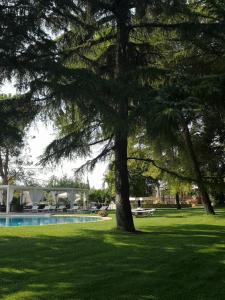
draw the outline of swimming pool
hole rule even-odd
[[[87,217],[83,216],[77,217],[72,217],[42,216],[0,216],[0,227],[8,227],[29,226],[38,226],[45,225],[62,224],[77,223],[96,222],[100,220],[101,220],[101,218],[95,217]]]

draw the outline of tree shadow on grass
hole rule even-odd
[[[225,230],[223,226],[205,225],[180,225],[164,227],[143,227],[146,232],[135,235],[128,235],[114,231],[81,229],[81,235],[61,236],[40,235],[35,237],[16,237],[4,235],[0,239],[1,256],[0,261],[0,299],[67,299],[158,299],[224,299],[225,291]]]

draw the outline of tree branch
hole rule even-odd
[[[112,136],[105,138],[91,143],[87,145],[89,146],[93,146],[97,144],[102,143],[107,141],[112,140],[113,136]]]
[[[191,182],[196,182],[196,180],[192,178],[181,175],[175,172],[163,167],[159,166],[154,160],[145,158],[129,157],[126,159],[131,160],[135,160],[142,161],[153,164],[155,167],[167,173],[184,181]]]
[[[190,22],[172,23],[170,24],[166,23],[158,23],[154,22],[150,23],[148,22],[144,22],[146,23],[142,23],[131,25],[129,27],[130,30],[134,29],[143,28],[159,28],[171,30],[185,28],[190,30],[197,27],[199,29],[200,28],[205,30],[211,27],[213,27],[216,29],[221,29],[221,26],[225,26],[225,24],[221,22],[222,23],[198,23]]]
[[[99,154],[94,158],[90,160],[89,160],[79,167],[76,171],[76,173],[82,172],[85,169],[89,169],[93,170],[94,166],[95,168],[96,163],[102,159],[105,159],[108,154],[114,149],[114,145],[110,146],[112,141],[112,137],[107,144]]]

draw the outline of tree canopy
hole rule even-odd
[[[194,1],[106,0],[82,1],[76,0],[64,1],[60,0],[48,1],[16,0],[12,2],[3,0],[0,5],[1,28],[0,60],[1,82],[6,78],[15,77],[19,89],[23,95],[23,99],[39,104],[57,124],[60,130],[59,137],[47,147],[41,163],[56,161],[64,157],[88,156],[93,145],[102,145],[101,150],[94,160],[88,162],[87,166],[93,167],[98,161],[113,153],[114,157],[116,203],[117,207],[117,228],[127,231],[135,231],[129,202],[128,145],[128,138],[135,136],[140,131],[144,133],[146,139],[151,139],[159,146],[163,143],[161,158],[167,153],[171,158],[171,148],[179,150],[176,159],[181,161],[184,156],[191,162],[191,168],[187,168],[181,176],[190,177],[197,182],[207,213],[213,213],[208,193],[207,177],[217,178],[213,181],[221,187],[224,183],[224,51],[225,7],[221,1]],[[161,168],[168,169],[168,164],[164,158]],[[181,167],[173,173],[179,173],[185,164]],[[205,147],[207,147],[207,153],[202,154]]]

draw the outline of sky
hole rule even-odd
[[[56,136],[52,125],[49,123],[47,127],[42,121],[38,121],[32,124],[27,134],[27,141],[29,154],[34,164],[32,167],[35,172],[34,178],[37,179],[44,184],[51,176],[63,177],[65,175],[69,176],[73,176],[74,170],[80,166],[85,162],[85,159],[78,159],[71,161],[67,160],[63,160],[60,164],[43,168],[36,166],[39,160],[39,156],[43,153],[46,147],[54,138]],[[101,162],[96,165],[95,169],[91,172],[84,174],[84,180],[86,183],[88,178],[90,186],[96,188],[102,188],[103,184],[103,178],[107,167],[107,163]],[[15,94],[16,91],[12,84],[7,81],[0,89],[0,93],[10,94]],[[93,157],[97,152],[98,148],[95,147],[93,150]],[[88,157],[86,160],[90,159],[92,157]]]
[[[31,127],[27,134],[28,138],[28,145],[30,149],[30,154],[34,163],[38,163],[39,157],[44,151],[46,147],[54,138],[56,136],[52,125],[45,126],[41,121],[39,121]],[[63,175],[73,176],[74,170],[82,165],[86,160],[91,158],[90,156],[86,159],[78,159],[70,161],[71,160],[64,160],[59,164],[39,169],[39,166],[36,172],[35,178],[42,180],[46,180],[53,175],[60,177],[65,176]],[[85,182],[87,182],[87,178],[91,187],[102,188],[103,182],[103,177],[106,170],[107,164],[105,163],[99,163],[92,172],[85,173],[83,178]],[[93,151],[93,156],[97,151],[96,147]]]

